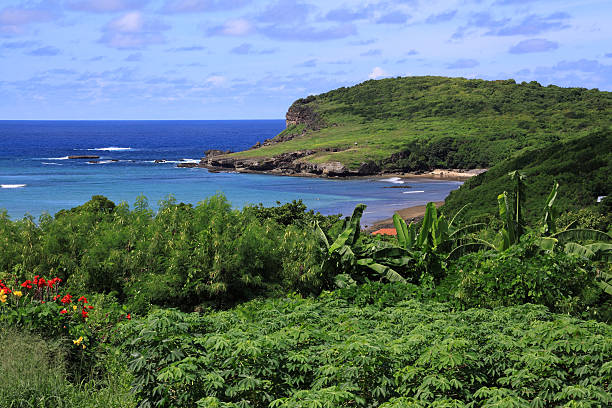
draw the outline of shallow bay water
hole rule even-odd
[[[282,131],[285,124],[283,120],[244,121],[0,121],[0,209],[5,208],[12,219],[22,218],[27,212],[36,218],[44,212],[53,214],[61,209],[74,207],[90,199],[92,195],[101,194],[118,203],[125,200],[131,206],[139,195],[145,195],[154,210],[158,202],[172,195],[180,202],[196,203],[218,193],[223,193],[235,207],[260,203],[267,205],[301,199],[308,207],[326,214],[350,214],[357,203],[368,204],[364,217],[364,225],[390,216],[398,209],[444,199],[450,191],[459,187],[462,182],[419,179],[403,181],[396,178],[324,179],[253,174],[211,173],[204,169],[175,167],[179,162],[199,161],[206,149],[243,150]],[[86,159],[67,159],[74,155],[100,155],[95,164]]]

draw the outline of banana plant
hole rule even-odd
[[[554,205],[558,192],[559,184],[555,181],[544,206],[544,213],[539,230],[538,244],[542,250],[553,251],[557,245],[565,245],[564,249],[566,253],[582,256],[589,253],[589,247],[584,248],[575,241],[595,241],[599,243],[606,243],[612,241],[611,237],[605,232],[592,229],[571,229],[571,224],[559,231],[556,225],[556,221],[558,213]],[[491,243],[481,240],[482,243],[498,251],[504,251],[519,242],[526,229],[523,218],[525,195],[524,174],[515,171],[508,174],[514,182],[514,201],[512,201],[509,194],[505,191],[498,196],[499,215],[503,222],[503,226],[495,243]]]
[[[379,276],[393,282],[407,282],[404,278],[389,266],[378,261],[388,261],[395,262],[399,267],[407,263],[402,257],[396,257],[384,251],[388,248],[380,248],[373,246],[367,246],[363,249],[356,246],[360,233],[360,221],[366,206],[360,203],[355,208],[351,217],[340,222],[329,231],[333,237],[336,231],[341,231],[334,239],[331,244],[326,235],[317,223],[314,228],[326,255],[321,267],[327,276],[334,276],[336,285],[345,285],[353,283],[352,274],[359,267],[363,267],[374,272]]]
[[[476,251],[482,249],[488,249],[488,244],[481,242],[462,242],[462,239],[468,234],[476,231],[484,227],[485,223],[477,223],[459,227],[456,226],[456,221],[461,212],[468,206],[462,207],[448,223],[444,215],[439,216],[435,204],[430,202],[426,206],[426,211],[419,231],[413,222],[408,225],[398,214],[394,214],[393,220],[397,235],[397,241],[400,247],[410,250],[417,249],[424,252],[429,250],[437,252],[451,252],[447,258],[452,258],[464,253]]]

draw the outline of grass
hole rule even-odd
[[[11,328],[0,329],[0,407],[7,408],[62,408],[66,407],[93,408],[134,408],[136,404],[133,396],[129,394],[129,382],[131,378],[123,368],[115,367],[115,372],[109,371],[105,377],[76,383],[68,381],[69,373],[67,368],[65,346],[60,340],[49,341],[33,334]]]
[[[489,166],[520,153],[558,141],[567,141],[612,124],[612,93],[576,88],[542,87],[536,83],[517,84],[512,81],[490,81],[437,77],[409,77],[370,81],[348,88],[342,88],[304,100],[297,100],[294,106],[306,105],[318,112],[326,126],[316,131],[310,130],[303,133],[304,125],[292,127],[283,132],[299,135],[294,139],[257,149],[231,154],[234,158],[262,158],[299,150],[313,149],[318,152],[302,160],[317,163],[338,161],[353,169],[361,163],[371,161],[381,163],[396,152],[417,152],[428,159],[426,163],[419,163],[418,159],[405,160],[396,170],[411,170],[440,167],[472,168]],[[340,152],[326,151],[337,148]]]

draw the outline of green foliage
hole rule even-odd
[[[612,93],[578,88],[543,87],[536,83],[517,83],[513,80],[487,81],[474,79],[422,76],[372,80],[296,101],[297,106],[314,111],[324,126],[319,125],[292,140],[234,154],[240,157],[267,157],[283,153],[309,149],[318,151],[306,159],[313,162],[339,161],[350,167],[358,168],[361,163],[374,161],[387,171],[419,171],[437,168],[477,168],[490,167],[517,154],[552,144],[559,141],[565,142],[611,125],[612,109]],[[296,133],[295,129],[289,128],[280,137]],[[606,150],[599,150],[598,156],[605,155]]]
[[[14,222],[0,212],[0,278],[10,277],[22,280],[35,274],[44,275],[54,274],[65,281],[70,291],[112,293],[121,301],[128,301],[131,311],[145,313],[152,304],[190,309],[203,305],[227,306],[251,298],[284,291],[319,292],[325,279],[320,270],[322,260],[315,233],[307,223],[318,221],[325,226],[332,224],[338,217],[326,217],[307,211],[300,201],[268,209],[260,206],[235,211],[223,196],[214,196],[193,206],[177,203],[172,197],[162,202],[157,214],[150,210],[146,198],[140,197],[131,211],[126,204],[115,205],[103,197],[95,195],[90,202],[71,210],[59,212],[55,217],[43,216],[37,226],[29,217]]]
[[[577,403],[604,406],[611,404],[612,364],[612,328],[608,324],[582,321],[567,316],[550,314],[544,307],[535,305],[454,311],[451,305],[418,302],[416,288],[395,283],[387,285],[373,284],[324,293],[317,300],[292,297],[249,302],[231,310],[200,315],[179,313],[175,311],[158,311],[125,327],[126,347],[133,357],[130,366],[135,375],[134,386],[144,406],[219,407],[315,407],[492,406],[496,405],[567,406]]]
[[[252,211],[261,222],[271,220],[285,226],[292,225],[296,225],[304,227],[316,222],[325,230],[329,228],[340,219],[341,215],[324,216],[311,210],[308,211],[306,205],[300,200],[294,200],[290,203],[281,204],[277,200],[277,206],[273,207],[264,207],[261,203],[256,206],[248,207],[248,211]]]
[[[10,408],[67,408],[71,407],[96,408],[136,408],[135,400],[129,392],[130,375],[123,369],[118,371],[110,367],[107,375],[101,378],[75,383],[68,381],[73,375],[66,360],[68,355],[65,344],[57,340],[45,340],[38,336],[25,331],[17,331],[13,329],[0,328],[0,371],[2,380],[0,382],[0,406]]]
[[[612,128],[606,128],[586,135],[563,141],[536,146],[509,159],[498,163],[485,172],[468,180],[457,190],[451,192],[445,201],[444,210],[453,214],[466,204],[470,204],[467,214],[467,219],[477,219],[483,215],[495,213],[497,193],[501,191],[513,191],[512,181],[507,178],[507,173],[519,169],[529,180],[524,192],[529,198],[525,203],[525,211],[523,216],[526,222],[533,224],[542,217],[542,210],[546,205],[550,189],[555,182],[559,182],[558,195],[554,202],[560,214],[569,210],[577,211],[581,208],[594,206],[602,210],[585,210],[594,216],[598,211],[603,219],[592,222],[591,227],[597,225],[597,229],[607,230],[610,223],[610,213],[604,209],[606,203],[596,203],[597,196],[610,196],[612,183]],[[563,228],[570,222],[585,219],[586,214],[580,216],[560,216],[558,225]]]
[[[464,307],[494,307],[530,303],[544,304],[554,311],[579,315],[584,312],[586,317],[590,316],[608,320],[612,317],[606,309],[610,306],[605,301],[605,296],[596,284],[595,279],[597,273],[595,267],[586,260],[557,251],[553,252],[542,251],[537,237],[532,234],[526,234],[519,243],[502,252],[490,252],[466,255],[453,265],[451,277],[456,286],[455,297]]]

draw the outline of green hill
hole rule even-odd
[[[557,142],[570,140],[584,136],[596,129],[612,126],[612,93],[578,88],[543,87],[536,82],[516,84],[514,80],[492,81],[427,76],[372,80],[347,88],[340,88],[326,93],[297,100],[290,108],[287,114],[288,128],[261,147],[229,155],[232,159],[267,158],[286,153],[307,150],[309,154],[299,157],[300,162],[319,163],[338,162],[353,170],[368,162],[376,165],[378,171],[414,171],[438,168],[466,168],[489,167],[516,154]]]
[[[551,143],[541,148],[527,151],[499,163],[484,173],[467,180],[459,189],[452,192],[446,199],[444,209],[453,214],[466,204],[470,204],[466,214],[473,216],[486,213],[491,214],[497,211],[497,195],[503,191],[513,191],[508,172],[521,169],[526,175],[527,219],[533,222],[542,216],[545,199],[550,192],[554,181],[560,182],[559,192],[555,203],[557,208],[562,211],[594,205],[598,196],[610,196],[612,188],[612,132],[610,128],[568,141]]]

